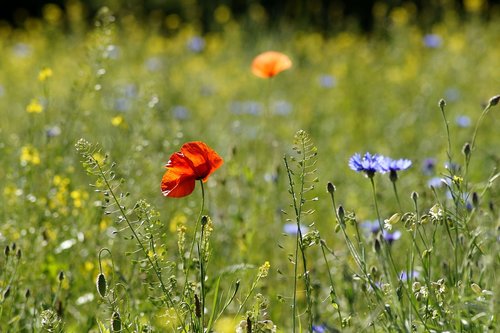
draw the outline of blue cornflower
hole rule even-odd
[[[435,34],[428,34],[423,37],[423,42],[426,47],[431,48],[436,48],[440,47],[442,43],[442,39],[439,35]]]
[[[385,166],[384,159],[386,158],[377,154],[370,154],[368,151],[363,157],[358,153],[354,154],[349,161],[349,167],[353,170],[359,172],[365,172],[368,178],[373,178],[376,172],[384,173],[388,171]]]
[[[411,160],[406,159],[402,159],[394,160],[390,158],[384,158],[383,165],[383,166],[386,170],[390,172],[390,180],[394,182],[398,179],[397,172],[398,171],[405,170],[409,168],[412,164]]]
[[[390,244],[391,244],[395,241],[401,238],[402,234],[400,231],[395,231],[394,233],[384,230],[382,233],[382,237]]]
[[[422,171],[424,174],[429,176],[434,174],[435,173],[436,163],[437,163],[435,158],[428,158],[424,160],[422,164]]]
[[[202,37],[198,36],[195,36],[193,37],[187,41],[187,45],[188,49],[195,53],[199,53],[203,51],[205,47],[205,41]]]
[[[415,271],[410,272],[410,274],[409,275],[406,271],[402,271],[400,274],[400,280],[403,281],[407,281],[409,277],[410,278],[418,278],[420,274],[419,272],[414,270]]]
[[[286,223],[283,227],[283,232],[290,235],[296,235],[298,231],[297,228],[297,224],[295,223]],[[300,224],[301,233],[307,233],[309,229],[307,226],[301,225]]]
[[[318,80],[321,87],[326,88],[331,88],[335,86],[337,82],[335,77],[330,75],[324,74],[325,75],[321,75]]]
[[[443,185],[442,178],[438,177],[433,177],[427,181],[427,186],[430,188],[438,188],[442,186]]]
[[[462,128],[466,128],[470,126],[471,122],[470,118],[467,116],[461,115],[463,116],[457,116],[456,120],[456,124],[460,127]]]
[[[360,224],[361,228],[372,233],[372,234],[376,234],[379,232],[380,228],[380,224],[378,220],[371,221],[367,220],[368,221],[365,221]]]
[[[317,333],[325,333],[329,332],[328,327],[326,325],[322,324],[320,325],[313,325],[312,328],[312,332]]]

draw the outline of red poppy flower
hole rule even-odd
[[[223,164],[222,158],[213,150],[204,143],[199,141],[184,143],[179,152],[172,154],[166,165],[167,170],[162,178],[161,185],[162,195],[170,197],[183,197],[192,193],[194,189],[196,180],[202,180],[204,183],[212,173]]]
[[[267,51],[257,56],[253,61],[251,67],[252,73],[257,76],[263,78],[269,78],[273,77],[283,71],[289,69],[292,65],[292,63],[288,56],[282,53],[274,51]]]

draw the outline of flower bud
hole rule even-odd
[[[111,319],[111,328],[112,332],[121,332],[122,328],[122,323],[121,318],[119,313],[115,311],[116,312],[113,312]]]
[[[469,157],[469,156],[471,152],[471,147],[470,143],[466,142],[468,143],[465,143],[462,149],[463,154],[467,157]]]
[[[500,95],[497,95],[490,98],[488,105],[489,107],[494,106],[498,104],[500,100]]]
[[[477,193],[478,192],[473,192],[472,197],[472,202],[473,206],[477,209],[479,206],[479,197]]]
[[[444,99],[440,99],[439,104],[439,106],[442,110],[446,105],[446,101]]]
[[[343,206],[340,205],[338,208],[338,215],[342,223],[343,223],[343,221],[345,217],[345,211],[343,207]]]
[[[100,296],[103,298],[106,296],[107,290],[107,282],[105,277],[103,273],[100,273],[97,278],[96,283],[97,290]]]
[[[334,185],[330,182],[328,182],[327,187],[327,189],[328,193],[332,194],[334,193],[336,189]]]

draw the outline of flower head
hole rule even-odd
[[[349,167],[353,170],[359,172],[365,172],[368,177],[372,178],[376,172],[384,173],[388,171],[384,162],[384,157],[380,155],[376,154],[371,155],[368,151],[363,157],[358,153],[354,154],[349,161]]]
[[[409,168],[412,164],[411,160],[406,159],[402,159],[394,160],[390,158],[384,158],[383,163],[385,169],[390,172],[390,177],[391,181],[395,182],[398,178],[397,173],[397,171],[405,170]]]
[[[42,112],[44,108],[42,104],[36,99],[32,99],[30,103],[26,106],[26,111],[29,113],[40,113]]]
[[[275,76],[281,72],[288,69],[292,66],[292,63],[288,56],[282,53],[274,51],[268,51],[258,55],[253,61],[251,67],[252,73],[257,76],[263,78],[270,78]]]
[[[382,236],[386,242],[387,241],[390,245],[391,244],[395,241],[401,238],[402,234],[400,231],[396,231],[392,233],[388,231],[384,230],[383,229]]]
[[[182,147],[180,151],[172,154],[166,165],[167,170],[162,177],[161,185],[162,195],[170,197],[183,197],[191,194],[194,189],[196,180],[202,180],[204,183],[212,173],[223,164],[222,158],[213,150],[204,143],[199,141],[185,143]]]

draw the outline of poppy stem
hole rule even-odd
[[[202,201],[200,210],[198,216],[196,220],[195,229],[193,235],[193,239],[190,248],[189,252],[189,256],[184,268],[185,279],[184,282],[183,292],[184,298],[186,295],[186,290],[188,287],[188,281],[191,264],[193,256],[193,252],[196,241],[196,237],[198,230],[203,214],[205,203],[205,194],[203,182],[204,181],[200,180],[202,197]],[[204,293],[204,265],[202,264],[203,256],[201,252],[201,245],[203,234],[201,234],[197,249],[198,249],[200,266],[200,273],[201,281],[200,279],[201,289],[201,308],[200,329],[203,333],[204,311],[205,296]]]

